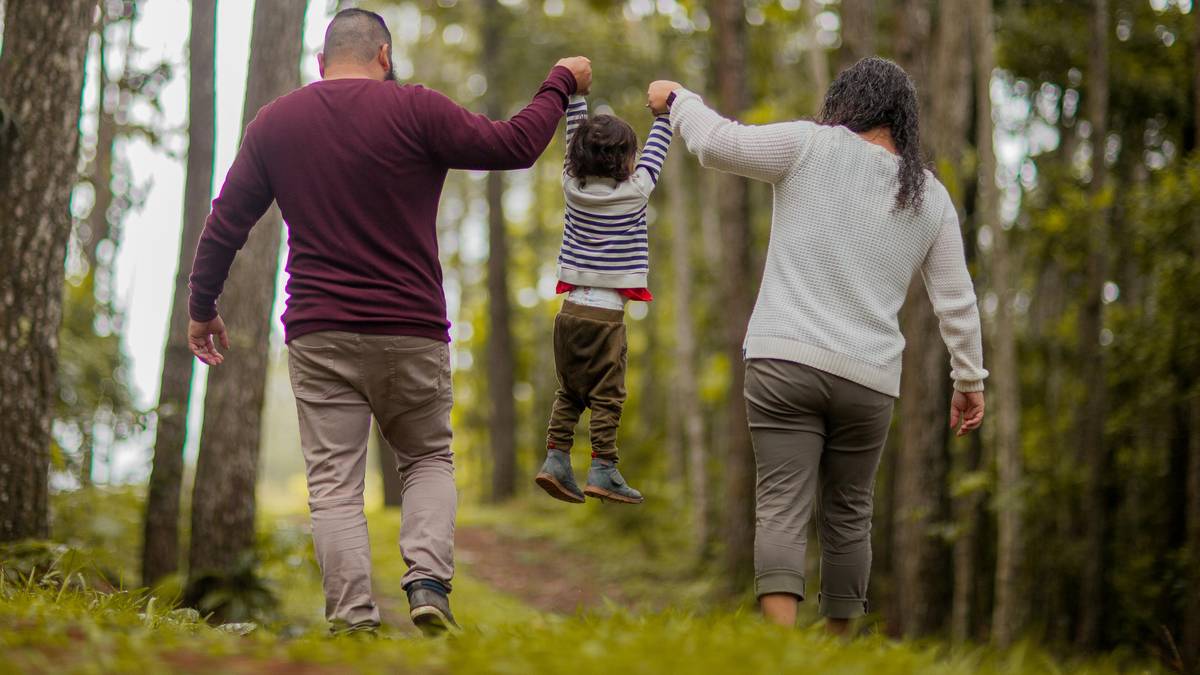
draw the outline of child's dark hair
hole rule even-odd
[[[567,174],[582,181],[589,177],[610,178],[620,182],[629,178],[637,148],[637,136],[631,126],[620,118],[604,113],[584,119],[576,130],[567,152],[565,167]]]

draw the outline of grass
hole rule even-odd
[[[903,643],[872,635],[847,643],[828,638],[817,628],[786,630],[764,624],[751,613],[743,611],[626,611],[615,606],[567,617],[541,612],[472,578],[469,567],[455,580],[455,610],[466,629],[462,635],[436,640],[418,638],[404,620],[406,605],[397,582],[404,568],[395,540],[399,523],[395,513],[378,511],[369,515],[375,568],[375,588],[386,623],[379,639],[327,637],[322,614],[320,585],[301,515],[267,518],[260,537],[261,573],[280,601],[249,635],[236,635],[206,624],[196,613],[175,609],[167,591],[127,590],[103,582],[121,562],[116,550],[88,553],[99,541],[115,547],[136,533],[121,533],[106,524],[100,536],[87,532],[88,520],[79,516],[60,520],[80,529],[69,539],[76,548],[46,547],[55,559],[35,571],[21,573],[4,557],[0,588],[0,673],[58,672],[269,673],[379,672],[640,674],[689,673],[1077,673],[1158,672],[1121,658],[1063,663],[1028,645],[1001,653],[985,648],[950,649],[936,642]],[[466,509],[463,520],[469,527],[503,526],[515,532],[559,537],[588,553],[604,550],[587,532],[565,532],[553,512]],[[640,569],[634,547],[606,565],[625,574]],[[129,495],[96,494],[90,512],[122,513],[119,504],[107,510],[104,500],[129,500]],[[660,582],[660,596],[669,596],[671,587]],[[136,530],[136,519],[126,529]]]
[[[732,673],[736,672],[859,673],[1125,673],[1117,664],[1095,662],[1074,667],[1058,663],[1033,650],[1018,649],[1001,655],[982,650],[950,652],[936,645],[901,644],[875,637],[845,643],[825,637],[816,629],[789,631],[765,625],[750,617],[728,614],[704,616],[670,613],[645,615],[581,616],[564,619],[533,617],[534,621],[495,620],[472,624],[462,636],[431,641],[392,634],[377,640],[326,637],[312,633],[287,638],[263,629],[244,637],[227,634],[168,606],[153,604],[144,594],[124,592],[104,593],[37,583],[0,589],[0,647],[8,659],[0,670],[15,672],[340,672],[555,673]]]

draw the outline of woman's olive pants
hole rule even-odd
[[[757,595],[787,593],[804,600],[807,528],[815,503],[821,554],[820,611],[824,617],[846,619],[864,615],[872,555],[870,538],[874,480],[891,419],[894,398],[850,381],[798,363],[767,359],[750,359],[746,365],[745,395],[757,466],[755,577]]]

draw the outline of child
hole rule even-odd
[[[626,300],[652,301],[647,285],[648,251],[646,213],[649,197],[658,180],[673,133],[666,115],[655,119],[640,158],[637,153],[637,136],[629,124],[611,114],[588,117],[585,98],[574,95],[567,106],[566,137],[567,150],[563,178],[565,203],[565,230],[558,260],[558,293],[568,293],[554,327],[554,358],[559,385],[549,424],[546,461],[534,480],[554,498],[573,503],[584,503],[585,496],[631,504],[642,503],[643,494],[626,484],[617,467],[616,437],[625,396],[626,337],[623,319]],[[569,460],[576,423],[586,407],[592,410],[590,429],[592,461],[584,491],[577,486]]]

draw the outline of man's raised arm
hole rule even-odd
[[[274,198],[257,150],[257,118],[247,126],[241,146],[209,215],[198,244],[189,282],[190,291],[189,306],[189,345],[196,356],[209,365],[217,365],[223,360],[213,344],[213,335],[228,349],[224,326],[218,315],[216,304],[236,254],[245,244],[251,230],[270,206]]]
[[[551,71],[529,104],[507,121],[493,121],[483,115],[471,113],[437,91],[427,90],[425,107],[422,111],[425,143],[434,159],[448,168],[474,170],[504,170],[528,168],[535,162],[551,141],[572,93],[587,93],[591,80],[590,62],[584,57],[572,57],[560,61]]]

